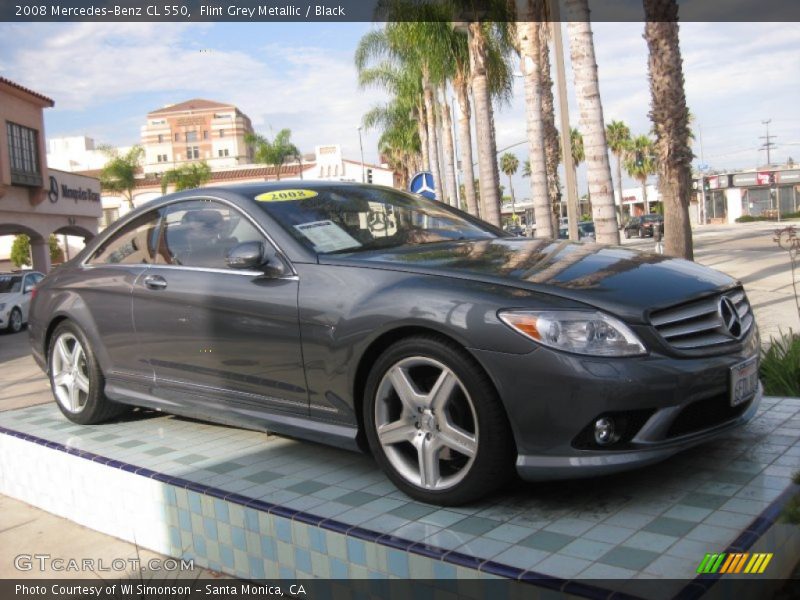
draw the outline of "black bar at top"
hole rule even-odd
[[[261,22],[367,22],[428,20],[487,21],[515,21],[513,8],[519,1],[489,0],[233,0],[224,2],[216,0],[147,0],[143,2],[129,0],[0,0],[0,22]],[[800,0],[679,0],[678,20],[684,22],[800,22]],[[643,3],[664,4],[671,0],[589,0],[590,20],[598,22],[642,22],[645,17]],[[427,10],[421,5],[446,5],[456,6],[456,18],[436,17],[443,12],[436,9]],[[560,0],[560,14],[563,21],[576,20],[570,18],[570,0]]]

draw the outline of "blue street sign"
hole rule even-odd
[[[415,174],[411,179],[409,183],[409,191],[423,196],[432,200],[436,200],[433,174],[428,171],[422,171]]]

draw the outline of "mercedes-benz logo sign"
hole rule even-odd
[[[724,296],[720,299],[719,304],[718,311],[723,323],[723,327],[734,339],[739,339],[742,333],[742,326],[741,319],[738,313],[736,306],[730,298]]]
[[[49,180],[49,185],[50,183],[48,194],[48,198],[51,203],[55,203],[59,200],[58,188],[58,184],[56,178],[50,175]]]

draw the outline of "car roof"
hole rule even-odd
[[[394,191],[403,191],[393,188],[389,188],[372,184],[366,184],[358,182],[326,181],[303,180],[294,179],[280,181],[247,183],[223,185],[202,188],[203,191],[213,190],[230,192],[248,196],[256,195],[271,191],[276,191],[290,189],[299,189],[320,190],[353,187],[360,187],[390,189]]]

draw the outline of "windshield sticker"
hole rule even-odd
[[[288,201],[308,199],[318,196],[318,193],[312,190],[302,189],[288,189],[286,190],[280,190],[263,193],[256,196],[254,200],[262,202],[271,202]]]
[[[322,253],[331,252],[351,248],[355,249],[362,245],[339,226],[330,220],[323,220],[293,226],[308,239],[312,242],[316,251]]]

